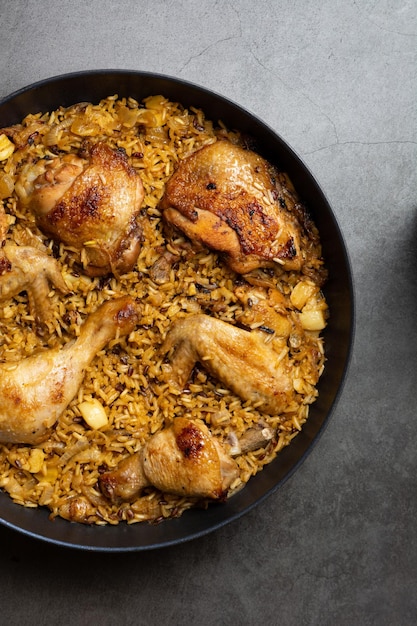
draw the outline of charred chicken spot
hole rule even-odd
[[[200,430],[191,424],[181,430],[181,432],[176,435],[176,442],[179,449],[181,451],[185,458],[193,459],[198,458],[199,455],[204,446],[204,442]]]
[[[229,227],[234,230],[239,239],[242,253],[247,255],[255,253],[260,249],[259,243],[260,235],[266,231],[275,232],[277,227],[275,220],[265,212],[261,204],[256,201],[246,203],[240,215],[236,215],[236,211],[227,209],[223,210],[224,220]]]
[[[67,206],[64,202],[60,201],[62,202],[57,203],[54,210],[51,211],[48,217],[49,222],[53,225],[54,225],[61,221],[66,212],[66,206]]]
[[[206,189],[209,190],[215,190],[217,188],[216,183],[212,182],[210,182],[206,185]]]
[[[123,308],[119,310],[116,314],[116,319],[118,323],[123,323],[124,321],[128,321],[135,317],[136,315],[136,311],[134,307],[132,305],[128,304]]]
[[[294,259],[295,256],[296,258],[297,252],[296,247],[295,247],[293,238],[291,237],[281,249],[278,254],[278,258],[283,259],[289,260]]]
[[[86,190],[85,194],[83,194],[82,201],[80,206],[82,213],[85,217],[96,216],[101,199],[101,194],[97,186],[94,186]]]
[[[228,226],[234,230],[238,235],[238,236],[242,235],[242,230],[239,223],[233,210],[224,209],[224,219]]]
[[[86,219],[96,218],[99,212],[99,208],[102,198],[102,194],[97,186],[92,186],[84,191],[81,195],[72,197],[69,203],[61,200],[52,211],[48,214],[48,221],[54,226],[67,216],[71,216],[71,225],[72,229],[76,229],[81,226]]]
[[[268,227],[273,226],[274,220],[264,212],[262,205],[255,201],[247,204],[247,209],[249,216],[251,219],[254,217],[264,226]]]

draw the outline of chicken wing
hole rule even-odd
[[[144,487],[152,485],[163,492],[189,497],[219,499],[224,497],[233,480],[239,475],[236,463],[223,449],[221,445],[211,434],[208,428],[203,422],[182,417],[177,417],[171,426],[153,435],[141,450],[120,463],[116,470],[102,474],[99,480],[101,490],[111,501],[130,500],[137,496]]]
[[[107,144],[101,142],[86,148],[82,158],[70,154],[49,160],[42,160],[24,170],[16,187],[21,202],[28,205],[35,215],[38,226],[46,235],[77,249],[83,249],[85,270],[90,276],[99,276],[109,273],[122,274],[133,268],[139,254],[142,232],[139,222],[139,212],[144,196],[143,186],[140,178],[130,165],[124,151],[111,149]]]
[[[246,273],[259,267],[273,266],[275,261],[287,269],[300,270],[303,260],[300,245],[300,227],[292,211],[295,201],[285,184],[285,179],[266,161],[254,152],[244,149],[225,140],[220,140],[197,151],[182,161],[168,182],[160,206],[166,221],[181,230],[189,237],[223,254],[225,260],[232,269],[239,273]]]
[[[37,443],[43,440],[76,394],[81,384],[85,370],[95,356],[116,334],[125,335],[131,332],[137,324],[139,316],[138,302],[127,296],[106,302],[87,318],[81,329],[78,338],[63,348],[49,349],[15,363],[0,363],[0,441],[15,443]]]
[[[36,327],[41,330],[51,322],[51,309],[48,296],[50,283],[63,294],[70,292],[62,276],[58,262],[44,251],[30,246],[18,246],[8,242],[2,249],[0,253],[0,303],[15,296],[23,291],[27,292],[30,313],[34,318]]]
[[[36,328],[43,330],[51,321],[51,309],[48,296],[50,283],[64,294],[69,291],[62,276],[59,266],[56,260],[43,251],[31,246],[19,246],[6,241],[8,226],[8,220],[4,208],[0,205],[0,303],[17,295],[22,291],[26,291],[28,296],[30,314],[34,317]]]
[[[203,314],[198,314],[187,317],[175,323],[168,333],[161,351],[167,353],[173,348],[168,379],[182,389],[186,384],[196,361],[200,363],[211,375],[219,380],[234,393],[245,401],[249,401],[261,411],[270,414],[279,414],[287,407],[294,394],[293,386],[289,373],[289,365],[286,357],[280,359],[273,349],[266,344],[260,335],[238,328],[220,320]]]

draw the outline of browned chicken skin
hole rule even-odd
[[[15,363],[0,363],[0,441],[15,443],[38,443],[46,437],[50,429],[77,393],[82,381],[85,370],[95,356],[116,334],[125,335],[131,332],[138,322],[139,316],[138,305],[134,299],[127,296],[106,302],[86,319],[77,339],[63,348],[49,349]]]
[[[300,270],[303,261],[300,246],[300,227],[291,212],[293,202],[291,194],[283,185],[279,173],[266,161],[254,152],[244,149],[225,140],[220,140],[197,151],[182,161],[168,182],[160,206],[166,221],[185,233],[189,237],[223,254],[228,265],[237,273],[246,273],[259,267],[272,266],[276,261],[286,269]]]
[[[142,235],[139,223],[139,212],[144,196],[142,182],[122,151],[112,149],[104,142],[88,147],[84,158],[71,155],[40,161],[32,166],[32,171],[25,171],[23,179],[17,187],[21,202],[28,205],[35,215],[39,228],[47,235],[77,249],[84,249],[87,260],[85,270],[89,275],[98,276],[108,273],[122,274],[132,269],[138,257]]]
[[[168,333],[162,348],[163,353],[175,348],[171,360],[171,371],[168,375],[170,381],[182,388],[185,386],[194,366],[198,362],[234,393],[244,400],[250,402],[264,412],[270,414],[279,414],[287,407],[293,396],[293,385],[287,370],[287,359],[279,359],[273,349],[266,344],[260,335],[238,328],[220,320],[203,314],[197,314],[185,318],[175,323]]]
[[[234,460],[224,452],[220,444],[211,434],[206,425],[200,421],[193,421],[183,417],[177,417],[171,426],[153,435],[140,451],[121,462],[116,470],[101,475],[99,481],[102,492],[113,502],[134,499],[144,487],[153,486],[163,492],[176,494],[182,496],[217,499],[224,497],[233,480],[238,476],[238,469]]]

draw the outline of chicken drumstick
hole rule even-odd
[[[115,300],[107,301],[89,316],[81,328],[79,337],[63,348],[49,349],[15,363],[0,363],[0,442],[36,444],[44,439],[59,417],[77,393],[82,381],[85,370],[95,356],[116,334],[125,335],[133,330],[139,320],[139,311],[137,301],[127,296]]]

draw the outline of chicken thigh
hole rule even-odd
[[[168,379],[182,389],[185,385],[196,362],[200,363],[209,373],[242,399],[250,402],[261,411],[270,414],[280,414],[288,405],[294,394],[288,363],[285,357],[280,359],[273,349],[266,344],[260,335],[238,328],[220,320],[203,314],[197,314],[185,318],[175,323],[168,333],[162,348],[162,352],[168,352],[173,348]]]
[[[295,201],[285,184],[284,179],[270,164],[254,152],[244,149],[225,140],[220,140],[197,151],[182,161],[168,182],[160,206],[166,221],[179,229],[189,237],[223,254],[225,260],[234,271],[243,274],[260,267],[273,266],[275,262],[290,270],[300,270],[303,261],[300,246],[300,227],[292,211]]]
[[[238,476],[238,468],[235,462],[223,449],[221,445],[211,434],[208,428],[203,422],[177,416],[171,426],[153,435],[141,450],[120,463],[116,470],[102,474],[99,480],[101,490],[111,501],[130,500],[137,496],[143,488],[151,485],[163,492],[192,497],[218,499],[224,497],[233,480]]]
[[[137,324],[139,316],[138,303],[133,299],[127,296],[115,300],[107,301],[89,316],[81,328],[78,338],[63,348],[49,349],[15,363],[11,362],[0,364],[0,442],[35,444],[43,440],[76,394],[81,384],[85,370],[95,356],[116,334],[125,335],[131,332]]]
[[[39,161],[24,171],[16,187],[21,202],[28,205],[35,215],[38,226],[47,236],[83,251],[83,261],[86,273],[92,276],[99,276],[112,272],[119,275],[132,269],[138,256],[143,233],[139,223],[139,212],[144,196],[143,186],[140,178],[128,161],[123,151],[112,149],[102,142],[91,146],[84,151],[83,158],[71,155]]]

